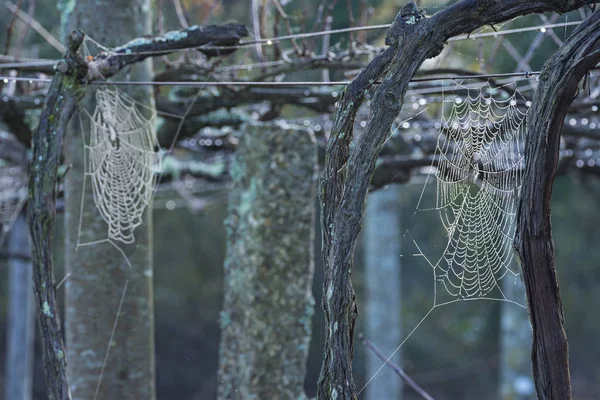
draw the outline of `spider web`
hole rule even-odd
[[[511,303],[526,309],[524,305],[504,295],[500,281],[508,275],[516,278],[520,273],[511,269],[513,254],[512,246],[515,230],[515,222],[524,164],[523,152],[526,127],[525,100],[516,88],[502,99],[498,99],[497,93],[501,90],[505,93],[510,90],[506,87],[492,88],[488,83],[475,89],[457,84],[462,89],[468,92],[466,98],[457,97],[452,103],[452,108],[446,117],[443,110],[440,129],[430,173],[425,180],[415,213],[425,211],[433,211],[437,213],[446,237],[444,248],[437,262],[432,262],[408,232],[417,251],[413,256],[423,258],[433,271],[433,303],[430,309],[408,334],[357,393],[362,393],[365,389],[436,308],[462,301],[487,300]],[[429,181],[435,177],[436,191],[432,207],[422,207]]]
[[[136,100],[113,86],[104,85],[98,88],[95,94],[96,106],[92,114],[81,106],[80,118],[85,114],[90,122],[89,135],[83,130],[84,173],[77,241],[77,248],[109,242],[122,256],[131,270],[133,267],[124,249],[128,245],[135,243],[135,230],[144,224],[144,217],[147,207],[152,205],[158,190],[158,183],[162,177],[164,157],[172,153],[184,123],[201,93],[199,89],[191,99],[183,115],[160,112]],[[97,210],[107,227],[106,238],[81,243],[83,218],[85,202],[91,200],[85,196],[87,184],[91,185],[92,199]],[[170,146],[166,149],[161,149],[156,134],[156,118],[159,113],[179,122]],[[117,328],[122,306],[128,290],[129,279],[126,279],[98,378],[94,400],[98,396],[111,348],[112,338]],[[92,44],[100,56],[115,54],[113,50],[85,35],[82,52],[86,60],[92,58],[88,44]],[[81,119],[80,126],[85,127]]]
[[[124,256],[129,266],[132,267],[125,253],[117,242],[127,245],[135,243],[135,229],[144,223],[143,218],[146,207],[151,206],[157,191],[158,183],[163,172],[163,156],[172,152],[184,122],[200,94],[200,89],[193,97],[183,115],[164,114],[181,119],[170,147],[162,155],[155,130],[157,111],[137,101],[115,87],[104,86],[96,91],[96,106],[92,116],[87,112],[91,124],[89,144],[84,141],[84,194],[87,179],[91,182],[94,202],[108,229],[107,238],[84,243],[78,242],[77,247],[109,242]],[[85,60],[92,56],[88,43],[105,54],[116,54],[110,49],[86,35],[82,47]],[[78,239],[81,237],[82,220],[85,196],[82,196]],[[151,117],[145,117],[142,108],[151,113]]]
[[[117,243],[130,244],[135,242],[134,230],[143,224],[143,217],[146,207],[151,205],[157,181],[157,173],[161,167],[161,158],[158,152],[159,145],[156,138],[154,114],[147,119],[140,111],[135,100],[119,90],[104,87],[96,90],[96,109],[89,117],[91,125],[89,142],[84,144],[84,193],[87,180],[91,183],[94,203],[107,227],[107,238],[87,243],[78,242],[78,247],[108,241],[123,253]],[[81,232],[84,203],[84,196],[82,196],[79,231]]]
[[[515,220],[524,161],[522,149],[525,129],[525,113],[518,106],[520,95],[516,90],[508,99],[498,100],[491,94],[495,91],[488,85],[481,87],[473,98],[469,93],[465,99],[456,99],[447,118],[442,116],[442,125],[435,152],[438,161],[435,174],[436,182],[436,195],[435,206],[448,238],[443,254],[433,266],[436,279],[450,296],[464,299],[479,298],[495,294],[505,299],[498,282],[507,274],[519,275],[509,268],[513,258],[512,244],[514,236]]]

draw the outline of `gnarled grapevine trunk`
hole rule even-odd
[[[600,10],[595,12],[577,28],[573,34],[545,64],[539,82],[528,116],[528,137],[525,152],[526,165],[519,208],[515,247],[521,261],[533,333],[533,346],[532,355],[533,373],[538,399],[549,400],[568,400],[572,398],[566,333],[564,329],[564,319],[555,264],[555,253],[550,220],[550,208],[553,184],[559,157],[560,134],[565,116],[577,92],[579,83],[585,74],[600,61]]]

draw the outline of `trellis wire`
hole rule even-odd
[[[109,84],[114,85],[140,85],[163,86],[261,86],[340,86],[349,84],[353,81],[347,80],[345,81],[333,81],[329,82],[311,81],[270,82],[270,81],[261,82],[241,81],[143,81],[94,81],[90,84],[101,85]],[[410,82],[421,82],[445,80],[475,79],[479,79],[503,77],[519,77],[523,76],[527,77],[539,75],[542,71],[529,71],[529,72],[470,75],[445,76],[418,78],[413,78]],[[20,77],[0,76],[0,80],[9,81],[24,81],[50,83],[52,78],[38,78]],[[376,85],[381,82],[375,82]]]
[[[390,29],[391,24],[382,24],[380,25],[371,25],[356,27],[344,28],[327,31],[294,34],[248,41],[240,41],[239,44],[230,46],[199,46],[198,48],[207,50],[212,49],[234,49],[246,47],[258,44],[262,44],[271,45],[277,42],[287,40],[316,37],[340,33],[345,33],[358,31]],[[512,34],[532,31],[577,25],[584,21],[571,21],[562,23],[548,24],[519,28],[490,32],[479,33],[468,35],[461,35],[448,39],[449,42],[489,37],[495,37]],[[0,64],[0,69],[6,69],[22,67],[49,66],[48,62],[27,62],[21,63]],[[112,55],[121,56],[125,56],[149,54],[165,54],[164,50],[162,51],[148,51],[132,53],[115,53]]]

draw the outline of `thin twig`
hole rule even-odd
[[[17,58],[20,55],[29,31],[32,28],[27,24],[22,24],[18,29],[18,34],[19,40],[17,44],[15,49],[14,54]],[[29,4],[27,12],[28,15],[34,15],[35,12],[36,2],[35,0],[29,0]]]
[[[325,35],[322,42],[322,55],[323,59],[327,59],[329,51],[330,43],[330,35]],[[322,80],[325,82],[330,82],[329,69],[325,68],[322,71]],[[328,16],[325,25],[325,30],[330,30],[332,25],[333,18],[330,16]]]
[[[349,23],[349,27],[354,28],[355,26],[355,22],[353,10],[352,5],[352,0],[347,0],[347,7]],[[354,34],[352,30],[349,34],[349,47],[355,46],[354,45]],[[330,30],[326,28],[325,30]]]
[[[57,50],[62,54],[66,51],[66,49],[63,44],[58,41],[57,39],[40,24],[29,15],[18,8],[16,5],[9,1],[6,1],[4,6],[33,29],[49,44]]]
[[[321,19],[318,19],[313,28],[313,33],[320,33],[315,31],[321,29],[322,25],[333,12],[334,9],[337,2],[337,0],[332,0],[325,12],[325,13]],[[313,41],[308,48],[308,53],[312,52],[317,42]],[[321,35],[313,35],[318,36],[326,35],[328,33],[322,30]],[[349,28],[348,32],[352,32],[355,28]]]
[[[372,16],[374,12],[374,8],[369,6],[367,0],[361,0],[360,5],[361,10],[360,13],[359,26],[366,26],[368,22]],[[357,38],[357,43],[361,44],[366,43],[366,32],[362,31],[358,31]]]
[[[272,0],[273,4],[274,4],[279,16],[283,19],[286,27],[286,31],[288,32],[288,36],[293,36],[293,30],[291,25],[289,16],[285,12],[282,6],[278,0]],[[301,56],[302,52],[296,41],[292,37],[291,42],[292,46],[297,54]]]
[[[260,22],[261,19],[259,13],[260,15],[259,9],[260,7],[258,3],[262,0],[251,0],[250,9],[252,21],[252,25],[255,38],[257,38],[257,43],[254,44],[256,53],[258,58],[261,62],[265,60],[264,54],[262,50],[262,46],[260,44],[262,40]]]
[[[173,0],[174,5],[175,9],[180,25],[184,28],[189,28],[189,25],[186,19],[183,8],[181,4],[180,0]]]
[[[430,395],[413,380],[407,375],[401,367],[391,361],[387,358],[368,340],[364,336],[364,334],[360,333],[359,338],[364,346],[370,349],[380,360],[384,362],[400,377],[418,394],[423,398],[427,400],[434,400],[432,396]]]
[[[272,28],[273,36],[276,36],[275,37],[279,35],[279,26],[281,18],[281,13],[277,12],[274,17],[273,22]],[[274,48],[273,54],[274,60],[281,60],[282,57],[281,44],[280,42],[277,42],[273,44],[273,50]]]
[[[13,13],[13,15],[6,29],[6,39],[5,44],[4,53],[8,55],[9,54],[10,46],[12,35],[12,31],[17,18],[16,13]],[[22,6],[23,0],[19,0],[16,6],[15,5],[16,9],[20,10],[21,6]]]
[[[67,280],[70,277],[70,273],[67,273],[63,278],[56,286],[56,290],[58,290]]]
[[[207,13],[203,20],[202,24],[207,24],[210,19],[211,18],[214,11],[217,7],[218,3],[218,0],[213,0]]]

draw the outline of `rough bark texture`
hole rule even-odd
[[[32,271],[31,262],[26,260],[13,258],[9,260],[9,309],[7,323],[7,346],[5,399],[24,400],[31,400],[32,396],[35,325],[35,309],[32,288]],[[8,236],[8,250],[10,254],[30,255],[30,248],[25,215],[20,215],[15,222]]]
[[[108,228],[95,207],[89,177],[84,193],[82,189],[84,174],[83,136],[89,142],[89,122],[87,116],[82,115],[83,127],[79,123],[80,119],[76,118],[67,138],[65,161],[71,165],[65,184],[65,251],[66,271],[70,274],[65,286],[66,313],[65,322],[69,378],[74,399],[89,400],[93,399],[150,400],[155,398],[155,383],[152,226],[151,210],[146,210],[144,217],[145,224],[135,231],[136,244],[122,247],[133,267],[129,268],[123,255],[108,242],[77,248],[78,234],[82,243],[108,238]],[[112,0],[99,3],[89,0],[76,1],[64,28],[81,27],[95,40],[107,46],[114,46],[150,32],[150,0]],[[130,67],[127,75],[133,79],[150,80],[151,65],[148,60]],[[151,92],[148,87],[137,87],[128,93],[148,107],[153,107]],[[82,229],[79,233],[81,196],[85,196],[81,219]],[[93,103],[87,99],[82,105],[93,108]],[[123,301],[119,312],[119,305],[123,296]]]
[[[325,352],[318,384],[318,398],[326,399],[330,398],[339,399],[354,398],[349,394],[355,392],[352,370],[354,327],[358,311],[355,301],[355,294],[350,278],[355,243],[348,243],[348,237],[342,238],[334,233],[334,221],[339,221],[336,214],[344,187],[345,169],[349,154],[349,145],[352,139],[353,124],[356,113],[368,90],[383,72],[393,53],[393,49],[389,48],[371,63],[372,68],[364,69],[344,92],[338,106],[334,123],[334,128],[328,142],[326,161],[320,187],[322,236],[323,242],[322,248],[325,270],[322,304],[325,315]],[[342,254],[342,260],[331,260],[333,250],[340,247],[342,239],[347,254]]]
[[[279,105],[295,105],[309,109],[319,113],[332,112],[338,98],[331,94],[338,88],[316,88],[310,89],[294,87],[279,86],[271,88],[253,87],[241,88],[229,87],[225,90],[218,88],[202,89],[199,99],[189,110],[188,116],[200,116],[212,111],[223,108],[238,107],[245,104],[254,104],[264,101]],[[189,107],[189,97],[180,101],[173,101],[172,97],[163,97],[157,98],[157,108],[161,111],[177,115],[183,114]]]
[[[401,238],[400,205],[400,196],[401,190],[399,185],[392,185],[382,190],[369,194],[370,205],[365,218],[364,245],[365,259],[366,309],[366,325],[365,332],[368,339],[387,357],[394,352],[401,341],[401,287],[400,242]],[[370,400],[393,399],[402,400],[402,381],[391,368],[386,366],[367,387],[365,399]],[[367,351],[367,360],[366,371],[368,379],[379,370],[383,363],[373,351]],[[400,366],[400,351],[390,361]]]
[[[127,66],[141,61],[150,57],[167,54],[175,50],[191,48],[197,48],[209,56],[223,55],[235,51],[235,49],[214,49],[214,47],[225,46],[232,46],[238,43],[241,38],[248,35],[246,26],[236,23],[225,23],[227,24],[201,26],[195,25],[183,30],[167,32],[163,35],[144,37],[135,37],[147,34],[149,30],[140,34],[127,36],[136,38],[114,49],[112,55],[101,55],[91,63],[87,78],[91,80],[107,78],[117,73]],[[135,14],[150,14],[150,2],[142,4],[138,1],[132,5],[130,10]],[[102,8],[96,6],[99,11],[103,9],[107,11],[118,2],[109,2]],[[98,35],[95,30],[91,30],[88,25],[79,25],[86,29],[90,35]],[[117,14],[127,13],[128,9],[118,9]],[[132,26],[120,26],[121,30],[131,30]],[[77,15],[78,6],[75,6],[71,18]],[[201,49],[205,45],[209,45],[210,49]],[[117,16],[116,20],[124,20]],[[111,26],[111,22],[107,21],[107,25]],[[96,21],[97,25],[103,21]],[[127,7],[124,1],[122,6]],[[80,0],[83,5],[85,1]]]
[[[60,72],[55,75],[47,94],[39,125],[32,138],[32,162],[30,167],[28,212],[34,283],[34,291],[37,304],[38,318],[43,346],[43,357],[47,391],[49,400],[71,400],[71,395],[66,370],[65,350],[62,336],[60,319],[57,306],[53,267],[54,235],[57,189],[57,173],[67,124],[74,112],[81,93],[77,82],[86,72],[86,67],[76,53],[83,40],[83,35],[74,31],[70,36],[68,50],[62,64],[65,74]]]
[[[448,38],[472,31],[482,26],[502,22],[525,14],[548,11],[565,12],[594,1],[576,0],[566,1],[464,0],[450,6],[429,18],[421,18],[414,3],[409,3],[400,11],[387,34],[386,43],[391,46],[360,73],[345,91],[339,103],[329,144],[321,187],[323,238],[323,252],[325,267],[325,275],[323,305],[326,325],[326,338],[325,351],[318,388],[319,399],[357,399],[351,364],[353,355],[354,328],[357,311],[350,275],[357,236],[360,231],[367,194],[378,154],[390,131],[391,125],[401,109],[408,84],[423,61],[439,54]],[[351,152],[349,146],[351,141],[354,116],[364,97],[364,93],[377,78],[385,75],[373,98],[367,127]],[[334,325],[339,327],[334,336],[330,334]]]
[[[565,115],[577,92],[579,83],[585,74],[600,61],[600,10],[595,12],[577,28],[573,34],[544,66],[528,117],[528,139],[525,151],[526,165],[519,208],[515,246],[521,261],[533,333],[533,346],[532,355],[533,373],[538,399],[568,400],[572,398],[569,370],[567,339],[564,329],[564,318],[555,266],[555,254],[551,228],[550,214],[551,194],[559,157],[560,134]]]
[[[249,125],[241,140],[231,172],[234,184],[230,197],[229,215],[226,221],[227,235],[227,255],[225,263],[225,297],[221,319],[222,333],[220,349],[218,399],[223,400],[304,399],[304,384],[314,304],[311,289],[314,269],[313,256],[317,163],[316,144],[313,133],[303,128],[278,123]]]

